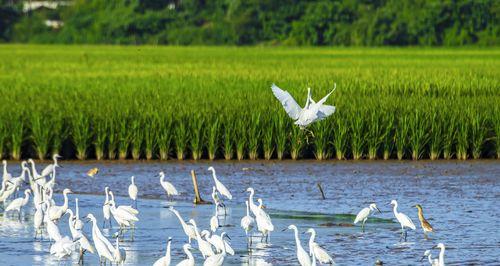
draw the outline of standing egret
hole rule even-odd
[[[415,230],[416,228],[414,224],[410,218],[406,215],[397,211],[398,204],[396,200],[392,200],[390,204],[393,205],[393,211],[396,218],[401,225],[402,234],[402,238],[404,234],[404,239],[406,242],[407,233],[405,229],[403,228],[407,227],[413,229],[411,230]]]
[[[105,201],[102,207],[103,215],[104,218],[103,223],[103,228],[105,228],[106,221],[110,222],[109,223],[109,228],[111,228],[111,216],[109,200],[109,187],[106,186],[105,189]]]
[[[113,255],[114,259],[114,262],[118,265],[123,265],[126,259],[126,251],[122,248],[119,247],[119,238],[116,238],[116,244]]]
[[[125,209],[121,208],[116,208],[116,206],[114,200],[110,200],[109,205],[110,203],[110,211],[112,215],[115,220],[119,225],[119,229],[118,236],[121,236],[126,227],[133,227],[134,223],[140,220],[135,216],[135,214],[129,212]],[[132,233],[132,237],[133,239],[133,235]],[[118,206],[121,207],[123,206]]]
[[[195,261],[193,256],[191,252],[190,251],[192,248],[190,244],[184,244],[183,246],[183,250],[187,256],[188,258],[184,260],[177,264],[177,266],[193,266],[195,265]]]
[[[224,215],[226,215],[226,207],[222,200],[218,195],[215,185],[214,187],[213,185],[212,189],[212,193],[211,195],[215,205],[216,205],[217,209],[219,207],[224,208]]]
[[[433,266],[439,266],[439,260],[437,259],[432,259],[432,255],[430,250],[426,250],[424,253],[424,254],[420,261],[422,261],[426,258],[427,258],[430,265]]]
[[[46,214],[44,218],[45,223],[46,225],[46,229],[50,240],[52,241],[56,241],[62,238],[58,227],[54,222],[54,221],[49,218],[48,214]]]
[[[99,260],[101,264],[105,260],[112,262],[114,261],[114,257],[113,255],[115,251],[113,246],[109,241],[102,233],[98,227],[96,219],[93,214],[89,213],[86,217],[92,222],[92,237],[94,244],[94,245],[99,256]]]
[[[62,206],[51,206],[48,210],[49,218],[52,220],[58,220],[65,214],[67,209],[68,209],[68,198],[67,194],[72,193],[72,192],[69,188],[65,188],[63,191],[64,202]]]
[[[368,206],[370,207],[363,208],[357,215],[354,221],[354,224],[357,224],[358,222],[362,222],[362,230],[364,233],[364,227],[365,223],[370,215],[377,211],[380,213],[382,212],[378,209],[378,208],[375,203],[373,203]]]
[[[62,158],[60,155],[54,153],[53,158],[54,163],[52,164],[47,165],[42,171],[41,174],[42,177],[48,176],[54,172],[56,167],[60,167],[58,163],[57,159]]]
[[[311,261],[309,256],[307,252],[303,249],[300,241],[297,227],[294,225],[289,225],[288,228],[289,229],[294,231],[296,246],[297,251],[296,252],[297,258],[301,266],[311,266]]]
[[[74,224],[74,218],[75,218],[73,213],[71,209],[67,209],[66,213],[69,214],[69,218],[68,221],[69,227],[72,237],[73,240],[75,240],[79,238],[82,233],[79,230],[75,229]]]
[[[198,250],[201,252],[204,259],[207,257],[214,255],[214,253],[213,251],[210,243],[203,239],[202,238],[198,230],[196,223],[193,219],[190,219],[189,222],[194,228],[198,245]]]
[[[86,236],[82,233],[78,239],[77,240],[79,244],[79,264],[83,265],[84,257],[84,255],[87,251],[93,254],[95,253],[95,249],[94,248]]]
[[[216,250],[216,252],[222,252],[224,247],[225,249],[227,254],[232,255],[236,254],[235,253],[233,249],[230,245],[224,238],[225,237],[229,239],[231,238],[226,234],[228,233],[224,233],[220,235],[212,234],[208,231],[204,229],[201,233],[209,243],[213,245]]]
[[[215,169],[211,166],[207,169],[212,172],[212,174],[215,184],[215,186],[218,192],[223,196],[229,199],[230,201],[232,198],[232,196],[228,189],[225,187],[223,183],[219,181],[216,175]]]
[[[28,159],[28,163],[30,163],[32,168],[32,171],[31,172],[33,180],[36,181],[39,179],[41,179],[42,176],[37,172],[36,168],[35,163],[32,159]],[[45,180],[44,178],[43,180]]]
[[[333,114],[335,111],[335,106],[327,105],[323,105],[331,94],[332,94],[336,87],[336,83],[334,89],[319,101],[317,103],[313,101],[310,92],[310,88],[308,88],[308,94],[305,107],[301,108],[294,99],[288,92],[281,89],[274,84],[273,84],[271,88],[274,95],[280,102],[288,115],[291,118],[296,122],[293,123],[303,129],[314,122],[322,120]]]
[[[265,236],[266,240],[268,240],[269,232],[274,231],[274,226],[272,223],[271,219],[267,213],[261,208],[256,205],[253,201],[254,192],[253,188],[248,188],[247,191],[250,192],[249,198],[248,203],[249,201],[250,210],[252,211],[256,218],[255,219],[257,226],[257,228],[262,234],[263,239]]]
[[[306,232],[311,234],[311,236],[309,242],[309,254],[318,260],[320,263],[325,264],[335,264],[333,260],[329,254],[321,247],[315,242],[316,231],[312,228],[309,228]]]
[[[223,244],[222,247],[222,253],[217,254],[213,254],[207,258],[206,259],[204,262],[203,266],[219,266],[223,265],[225,257],[226,257],[226,245]],[[220,237],[222,240],[226,234],[226,232],[222,232],[222,233]]]
[[[419,204],[413,206],[418,209],[418,216],[422,229],[424,232],[424,236],[427,240],[427,233],[434,232],[434,230],[433,228],[430,224],[425,218],[423,214],[423,210],[421,205]]]
[[[54,255],[56,258],[61,259],[66,256],[70,256],[73,250],[74,246],[74,242],[67,236],[63,237],[59,238],[61,239],[56,240],[54,244],[50,247],[50,254]]]
[[[76,230],[82,230],[83,226],[83,222],[80,220],[79,211],[79,202],[78,198],[75,198],[75,211],[74,226]]]
[[[172,196],[176,196],[180,194],[179,193],[175,187],[169,182],[164,180],[165,178],[165,173],[162,171],[159,173],[161,186],[162,186],[166,193],[168,198],[171,200],[172,198]]]
[[[10,201],[9,205],[5,208],[4,213],[6,213],[9,211],[17,211],[19,220],[21,217],[21,208],[26,205],[29,201],[30,193],[31,195],[31,191],[30,189],[26,189],[24,193],[25,196],[20,198],[14,199],[11,203]]]
[[[248,237],[248,232],[252,230],[253,226],[254,222],[255,224],[255,220],[251,215],[250,217],[249,208],[249,204],[248,200],[245,201],[246,207],[246,216],[244,216],[241,220],[240,224],[241,226],[245,231],[246,236]],[[251,236],[250,239],[250,244],[251,242]]]
[[[188,242],[191,243],[191,239],[196,239],[196,234],[194,226],[187,224],[180,215],[178,211],[173,208],[173,206],[169,207],[170,212],[171,211],[175,214],[179,221],[184,231],[184,232],[188,238]]]
[[[445,245],[442,243],[440,243],[433,248],[440,248],[440,251],[438,259],[438,266],[445,266],[444,257],[445,249]]]
[[[138,189],[134,182],[135,178],[133,175],[131,178],[131,183],[128,188],[128,191],[129,197],[133,200],[135,204],[135,208],[137,208],[137,199]]]
[[[44,210],[45,204],[43,203],[38,203],[40,204],[35,203],[35,211],[33,220],[35,231],[35,235],[34,239],[36,240],[38,234],[40,234],[41,238],[43,238],[43,234],[42,229],[43,224]]]
[[[16,186],[9,181],[11,180],[3,180],[2,183],[2,190],[0,194],[0,202],[6,203],[5,202],[16,190]]]
[[[212,232],[215,232],[219,226],[218,209],[217,205],[215,205],[215,212],[214,216],[211,217],[210,222],[210,228]]]
[[[171,242],[172,238],[170,236],[167,241],[167,246],[165,256],[162,257],[157,260],[153,265],[154,266],[169,266],[171,262]]]
[[[2,178],[3,177],[2,181],[8,180],[12,178],[12,176],[9,172],[8,174],[7,166],[7,162],[6,160],[2,160],[3,168],[3,174]]]
[[[22,171],[20,176],[16,177],[12,177],[8,180],[17,188],[20,188],[26,181],[25,175],[26,177],[26,172],[29,172],[29,169],[24,166],[25,163],[27,163],[23,161],[22,166]]]

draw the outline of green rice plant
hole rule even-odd
[[[6,158],[7,146],[8,134],[8,130],[6,126],[2,123],[0,123],[0,156],[3,160],[4,159]],[[0,121],[5,121],[4,117],[0,118]]]
[[[236,133],[237,131],[236,138],[235,146],[236,148],[236,156],[238,160],[242,160],[244,159],[245,151],[247,144],[247,128],[243,120],[238,120],[236,123]]]
[[[154,117],[154,123],[158,125],[157,140],[158,149],[159,153],[160,160],[167,160],[169,156],[172,141],[174,134],[172,117],[168,116],[160,116],[156,114]]]
[[[368,157],[370,160],[374,160],[377,158],[377,154],[379,150],[384,139],[384,129],[382,116],[376,112],[371,112],[370,115],[369,122],[367,125],[367,133],[366,135],[368,151]]]
[[[274,126],[274,130],[276,133],[274,138],[275,140],[275,144],[277,157],[280,161],[281,160],[285,157],[284,156],[286,150],[288,139],[289,134],[287,133],[287,129],[289,128],[285,122],[286,118],[282,115],[277,115],[274,120],[273,118]]]
[[[231,160],[233,156],[234,153],[233,148],[233,136],[234,130],[233,125],[234,125],[232,121],[226,118],[225,122],[224,123],[224,142],[223,140],[224,156],[225,160]]]
[[[158,137],[158,125],[154,119],[150,117],[149,117],[145,119],[144,124],[144,150],[147,161],[153,159],[154,153],[156,149]]]
[[[96,158],[97,160],[101,160],[104,158],[104,154],[106,149],[107,141],[108,137],[107,137],[110,133],[109,131],[108,133],[107,120],[103,118],[95,118],[94,121],[94,127],[93,125],[95,135],[93,141],[94,146],[95,148]]]
[[[410,115],[409,120],[409,144],[411,148],[412,154],[412,160],[419,160],[424,152],[424,148],[428,141],[428,130],[429,132],[428,126],[427,119],[421,111],[418,108],[414,113]]]
[[[488,134],[488,130],[487,123],[485,115],[481,112],[476,110],[470,110],[468,114],[469,119],[471,127],[470,130],[470,140],[472,153],[472,157],[475,159],[481,158],[481,154],[483,149],[483,146],[486,140]]]
[[[76,149],[76,157],[81,160],[86,159],[87,155],[87,149],[92,139],[93,132],[91,126],[89,117],[85,113],[81,112],[75,112],[71,117],[71,135],[73,143]]]
[[[295,160],[299,159],[305,146],[306,135],[304,130],[302,130],[298,127],[294,126],[292,129],[290,140],[290,155],[293,160]]]
[[[457,133],[456,136],[456,154],[458,159],[462,160],[466,160],[468,157],[469,142],[470,128],[471,128],[469,122],[468,117],[464,116],[463,116],[458,119]]]
[[[9,127],[10,136],[8,136],[10,145],[9,146],[10,154],[10,158],[17,160],[21,160],[22,149],[22,145],[25,138],[24,136],[25,128],[26,123],[22,115],[18,115],[11,119],[8,129]]]
[[[132,119],[130,131],[130,143],[129,143],[132,156],[133,159],[136,160],[140,159],[141,155],[142,148],[144,140],[145,130],[144,131],[145,126],[142,122],[142,118],[134,118],[136,119]]]
[[[247,139],[248,143],[248,151],[249,159],[254,160],[258,159],[258,155],[259,143],[261,139],[261,123],[260,114],[253,113],[251,117],[250,122],[250,124],[248,130],[248,135]]]
[[[264,129],[263,132],[262,145],[264,153],[264,158],[269,161],[272,157],[274,152],[274,130],[275,130],[273,122],[267,121],[269,122],[265,123],[267,125],[267,129]]]
[[[399,116],[394,138],[395,138],[394,142],[395,142],[397,156],[398,160],[402,160],[404,157],[407,149],[408,141],[409,124],[409,120],[408,115],[404,114],[400,116]]]
[[[176,155],[178,160],[184,160],[187,152],[187,146],[189,137],[188,135],[189,133],[187,129],[185,124],[181,120],[177,121],[176,121],[174,130],[175,134],[174,133],[175,143],[175,149]]]
[[[203,142],[202,144],[203,138],[203,126],[204,126],[202,117],[198,115],[191,120],[190,127],[190,133],[191,131],[190,138],[190,144],[192,155],[192,159],[197,160],[201,159],[202,154],[203,150]]]
[[[351,114],[350,118],[351,138],[350,136],[351,144],[351,149],[352,155],[354,160],[358,160],[362,158],[366,142],[365,123],[363,119],[363,115],[360,111],[356,111]]]
[[[430,153],[429,158],[432,160],[436,160],[440,157],[443,147],[443,121],[441,121],[442,117],[437,111],[434,107],[431,112],[432,112],[432,117],[430,122],[429,143],[429,147]]]
[[[388,160],[390,158],[393,151],[394,145],[394,134],[395,120],[394,113],[389,111],[390,112],[384,112],[385,114],[383,117],[383,137],[382,142],[383,158],[384,160]]]
[[[312,129],[314,133],[314,155],[317,160],[324,160],[329,159],[331,155],[330,143],[331,135],[330,137],[331,129],[331,123],[324,122],[326,123],[317,123],[313,125]]]
[[[42,113],[37,111],[35,111],[31,117],[30,122],[31,135],[31,139],[34,144],[36,151],[37,158],[42,160],[46,158],[49,153],[52,149],[51,144],[51,140],[53,132],[52,129],[52,124],[49,120],[49,114]]]
[[[51,154],[50,158],[51,157],[56,154],[60,154],[62,152],[63,144],[64,141],[67,140],[69,132],[67,123],[63,116],[58,113],[54,115],[55,117],[51,120],[53,133],[52,136],[52,143],[51,148],[52,146]]]
[[[499,160],[500,158],[500,108],[496,108],[492,117],[493,119],[493,125],[495,137],[494,136],[496,148],[496,155]]]
[[[458,121],[458,117],[455,112],[450,112],[454,114],[442,118],[443,128],[443,139],[442,143],[443,151],[443,158],[447,160],[452,159],[453,155],[454,155],[453,150],[455,144],[457,132]]]
[[[118,159],[123,160],[127,159],[129,149],[132,136],[133,132],[133,127],[130,126],[130,120],[126,117],[122,117],[117,121],[118,143],[117,149],[118,151]]]
[[[118,147],[120,142],[119,133],[118,134],[119,129],[118,125],[118,121],[117,121],[113,119],[109,119],[111,120],[106,120],[105,125],[105,129],[107,133],[107,158],[111,160],[116,159],[118,154]]]
[[[349,127],[347,123],[347,119],[344,115],[340,115],[334,119],[334,124],[333,145],[335,149],[335,155],[338,160],[346,159],[349,143],[348,135],[349,133]]]
[[[214,122],[211,124],[209,129],[207,132],[207,144],[208,156],[210,160],[215,160],[217,154],[219,143],[219,136],[220,124],[218,118],[215,118]]]

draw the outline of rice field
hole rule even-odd
[[[87,159],[195,159],[253,160],[260,159],[351,159],[416,160],[500,158],[500,48],[375,48],[189,47],[0,45],[0,148],[4,159],[19,159],[31,157],[45,159],[57,152],[66,158]],[[295,127],[271,92],[269,85],[273,83],[290,92],[303,106],[308,86],[312,88],[313,98],[317,101],[337,84],[337,90],[326,103],[337,106],[337,112],[331,117],[310,127],[314,137]]]

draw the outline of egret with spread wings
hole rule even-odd
[[[311,91],[308,87],[308,94],[305,106],[302,109],[288,92],[281,89],[274,84],[273,84],[271,88],[274,95],[281,103],[285,110],[288,115],[294,120],[296,125],[303,129],[310,125],[311,123],[322,120],[333,114],[335,111],[335,106],[327,105],[324,104],[330,95],[332,94],[336,87],[336,83],[334,89],[319,101],[317,102],[314,101],[311,96]]]

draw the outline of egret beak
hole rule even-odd
[[[377,206],[376,208],[379,213],[382,213]]]
[[[433,249],[438,248],[438,246],[436,245],[431,248]]]
[[[421,256],[423,257],[419,260],[422,261],[427,257],[424,255],[425,256]]]
[[[289,228],[284,228],[286,229],[280,230],[283,232],[287,230]]]
[[[227,237],[230,241],[231,239],[229,236],[229,235],[226,234],[225,237]]]

